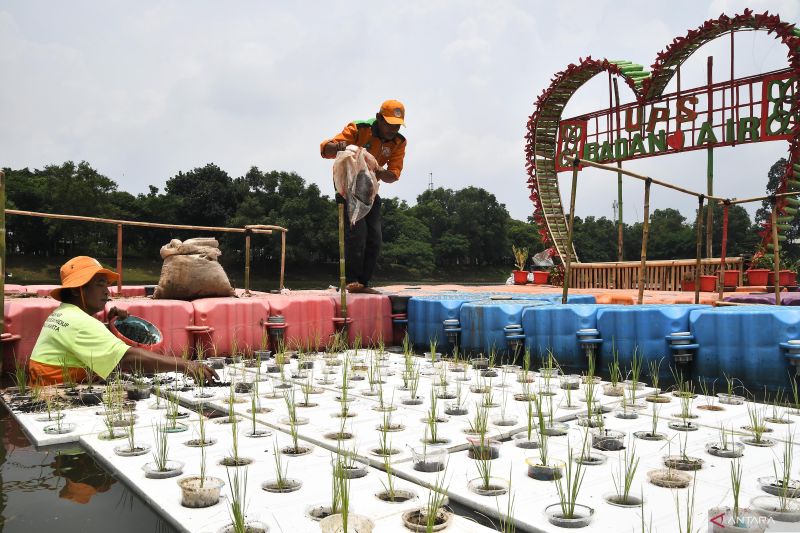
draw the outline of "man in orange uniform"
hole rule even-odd
[[[355,145],[365,148],[377,161],[381,168],[376,171],[376,179],[390,184],[397,181],[402,170],[406,147],[406,140],[399,132],[400,126],[404,124],[405,110],[403,104],[396,100],[386,100],[381,106],[380,110],[373,119],[350,122],[339,135],[321,143],[320,149],[322,158],[332,159],[349,145]],[[345,246],[347,290],[351,292],[377,292],[367,286],[374,272],[382,241],[380,210],[380,197],[376,196],[371,209],[368,214],[353,226],[345,224]],[[337,193],[337,202],[346,202]]]

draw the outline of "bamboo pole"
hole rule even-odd
[[[339,264],[340,268],[340,279],[339,283],[340,289],[340,300],[341,312],[343,320],[343,331],[346,331],[347,327],[347,309],[346,288],[345,247],[344,238],[345,240],[344,223],[345,216],[344,211],[344,204],[339,202],[338,207],[339,221],[338,219],[339,246],[340,260]]]
[[[694,303],[699,305],[700,278],[702,255],[702,225],[703,219],[702,215],[703,211],[704,199],[702,195],[698,199],[698,210],[696,218],[696,247],[695,270],[694,281],[695,285],[694,296]]]
[[[245,294],[248,295],[250,294],[249,286],[250,288],[250,258],[251,238],[251,234],[249,231],[245,233],[245,265],[244,282]]]
[[[579,165],[583,165],[615,172],[621,173],[630,177],[644,181],[650,180],[652,183],[674,190],[697,197],[702,195],[710,200],[722,201],[726,199],[723,198],[713,197],[681,187],[659,180],[633,172],[629,170],[599,163],[583,159],[578,160]]]
[[[565,270],[563,282],[562,304],[566,304],[568,299],[568,294],[571,272],[571,252],[573,248],[573,236],[574,218],[577,184],[578,170],[577,157],[573,164],[573,171],[571,187],[570,209],[568,225],[568,234],[567,255],[565,265]]]
[[[284,281],[286,249],[286,230],[281,233],[281,261],[280,272],[279,287],[282,291],[284,288]]]
[[[800,195],[800,191],[791,191],[793,192],[777,193],[778,194],[764,196],[741,199],[727,200],[720,200],[720,203],[724,203],[726,202],[730,205],[736,205],[745,203],[749,203],[757,201],[770,200],[774,198],[778,198],[796,196]]]
[[[642,305],[643,301],[644,289],[646,274],[647,240],[648,242],[649,224],[650,190],[652,179],[648,178],[645,181],[643,224],[643,229],[641,251],[641,261],[639,270],[638,293],[637,303]]]
[[[118,295],[121,296],[122,291],[123,265],[122,261],[123,253],[123,242],[122,225],[117,223],[117,266],[116,266],[118,277],[117,283],[118,291]]]
[[[776,212],[777,208],[777,200],[772,204],[771,221],[771,227],[773,246],[773,256],[774,282],[775,305],[780,305],[780,281],[779,277],[780,265],[780,255],[777,225],[777,216]]]
[[[270,234],[274,231],[287,232],[286,228],[278,226],[257,225],[240,228],[167,224],[126,220],[111,219],[96,217],[57,214],[17,210],[10,209],[5,212],[9,214],[68,220],[83,221],[112,224],[119,224],[131,226],[169,229],[188,230],[215,231],[233,233],[243,233],[249,228],[253,230],[253,233]]]
[[[720,265],[718,300],[723,300],[726,266],[725,261],[727,249],[728,226],[729,218],[729,203],[723,203],[723,215],[722,238],[721,244]],[[709,209],[711,209],[711,204],[708,205]]]
[[[712,87],[713,73],[713,56],[709,56],[707,60],[707,66],[708,106],[708,115],[707,119],[710,125],[713,123]],[[708,258],[713,257],[712,249],[713,239],[712,231],[713,229],[713,210],[711,207],[711,202],[709,202],[706,221],[706,255]],[[707,149],[707,195],[710,199],[713,195],[713,186],[714,174],[713,170],[714,158],[714,154],[713,147],[709,146]]]
[[[6,226],[5,222],[6,204],[6,181],[4,172],[0,169],[0,206],[3,206],[0,210],[0,291],[4,294],[6,271]],[[0,313],[0,334],[4,333],[4,313]],[[7,372],[12,369],[2,369]]]
[[[623,218],[623,174],[619,172],[617,173],[618,183],[618,219],[617,223],[618,227],[618,261],[624,261],[624,244],[623,239],[624,235]],[[620,128],[619,93],[617,80],[616,76],[613,80],[613,85],[615,100],[616,114],[616,120],[617,132]],[[617,168],[622,169],[622,161],[617,161]]]

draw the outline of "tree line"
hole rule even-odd
[[[241,227],[248,224],[273,224],[288,228],[286,262],[295,269],[338,262],[338,214],[332,194],[324,194],[316,184],[307,182],[295,172],[263,171],[253,166],[245,175],[234,178],[213,163],[170,176],[163,190],[151,185],[148,192],[136,195],[120,190],[116,182],[96,171],[88,162],[67,162],[38,169],[6,169],[7,208],[32,211],[189,225]],[[447,267],[513,267],[512,245],[527,247],[532,254],[544,249],[533,220],[515,220],[493,194],[482,188],[469,187],[458,190],[439,188],[422,192],[413,206],[396,198],[382,199],[383,243],[379,267],[404,269],[409,275],[429,275]],[[112,225],[11,216],[7,218],[7,254],[26,256],[63,257],[83,254],[111,258],[116,250],[116,228]],[[652,259],[690,258],[695,256],[694,215],[690,221],[675,209],[656,209],[651,215],[648,257]],[[575,218],[575,244],[582,261],[616,261],[617,222],[592,216]],[[183,239],[204,234],[157,229],[125,227],[123,256],[157,259],[159,248],[173,238]],[[750,255],[758,242],[757,229],[744,209],[736,205],[730,209],[728,255]],[[279,236],[256,236],[251,241],[253,268],[276,269],[280,254]],[[245,249],[242,234],[224,234],[215,236],[220,240],[224,263],[242,262]],[[638,259],[642,232],[641,222],[624,225],[625,259]],[[715,256],[721,239],[721,208],[715,205]],[[768,186],[776,187],[780,160],[770,172]]]

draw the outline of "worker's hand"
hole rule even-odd
[[[219,382],[219,377],[214,369],[198,361],[186,361],[185,374],[189,375],[197,382],[201,381],[206,384],[215,380]]]
[[[112,307],[107,314],[107,319],[109,323],[113,322],[116,319],[122,320],[126,319],[129,315],[127,310],[116,308],[118,307]]]
[[[397,182],[398,178],[392,171],[382,169],[378,169],[376,172],[376,177],[379,181],[383,181],[387,183],[392,183]]]

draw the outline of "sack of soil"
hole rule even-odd
[[[233,296],[235,293],[224,270],[217,260],[221,253],[217,239],[210,238],[195,238],[184,241],[173,239],[159,251],[164,261],[159,282],[152,297],[159,299],[191,300],[203,297]]]
[[[375,176],[375,170],[379,168],[376,159],[365,149],[351,144],[346,150],[338,152],[333,167],[333,179],[336,192],[347,200],[347,217],[351,226],[365,216],[371,209],[379,188],[379,184]]]

